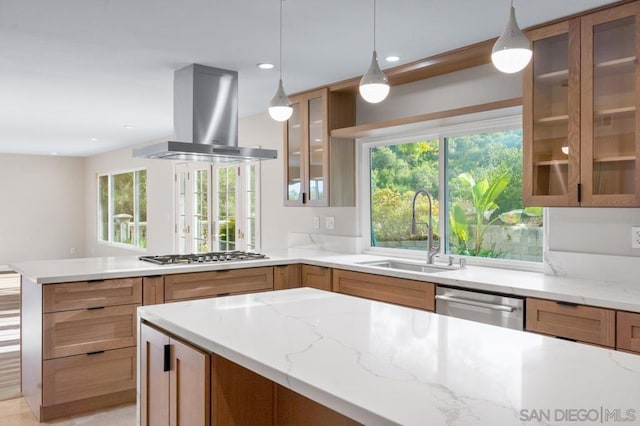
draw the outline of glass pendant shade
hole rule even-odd
[[[282,80],[280,79],[276,93],[270,102],[268,110],[269,114],[273,120],[280,121],[284,121],[288,120],[291,116],[293,111],[290,100],[286,94],[283,88]]]
[[[528,64],[532,56],[531,42],[518,26],[515,16],[515,8],[511,6],[507,24],[502,34],[496,42],[492,50],[491,58],[494,65],[499,71],[506,73],[515,73],[524,69]]]
[[[362,78],[360,82],[359,89],[360,94],[364,100],[370,103],[378,103],[384,100],[387,96],[390,90],[390,87],[388,83],[388,79],[384,73],[380,68],[378,64],[376,51],[374,49],[372,56],[372,60],[369,68],[365,75]]]

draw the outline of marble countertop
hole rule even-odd
[[[296,289],[141,307],[137,310],[140,317],[206,350],[220,355],[276,382],[367,425],[401,424],[406,425],[489,425],[538,424],[578,423],[580,417],[606,424],[626,419],[625,424],[640,424],[640,356],[439,315],[423,311],[307,288]]]
[[[362,254],[343,254],[311,249],[292,249],[268,253],[269,259],[212,264],[158,265],[138,260],[137,256],[106,257],[24,262],[11,265],[13,269],[39,284],[46,284],[77,281],[205,271],[301,263],[417,280],[450,286],[528,297],[537,297],[635,312],[640,312],[640,286],[634,279],[624,282],[562,277],[546,275],[541,272],[531,272],[476,266],[436,273],[424,273],[396,270],[361,264],[363,262],[374,261],[389,258],[376,255]]]

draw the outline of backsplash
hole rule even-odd
[[[544,274],[560,277],[582,278],[593,280],[600,280],[612,282],[638,282],[637,277],[640,276],[640,258],[631,256],[619,256],[556,251],[545,251]]]
[[[363,246],[363,242],[362,237],[344,236],[319,234],[305,233],[290,233],[288,235],[288,248],[295,248],[316,249],[334,252],[354,254],[362,252]]]

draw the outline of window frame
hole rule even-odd
[[[515,270],[542,271],[547,242],[546,234],[547,228],[547,209],[543,208],[543,262],[536,262],[449,254],[445,253],[448,243],[447,233],[448,221],[446,216],[450,207],[447,203],[448,190],[446,180],[447,138],[483,133],[522,129],[522,108],[516,107],[465,116],[454,117],[451,123],[440,123],[436,122],[424,123],[422,129],[409,131],[398,130],[391,135],[359,139],[359,162],[361,166],[359,176],[361,231],[364,252],[377,255],[413,259],[426,260],[426,252],[422,251],[371,246],[371,197],[370,148],[394,144],[410,143],[422,140],[439,140],[438,167],[438,180],[440,213],[438,231],[441,236],[438,257],[447,257],[464,258],[469,265],[496,267]]]
[[[97,213],[96,230],[96,240],[98,244],[138,251],[146,253],[148,245],[148,217],[145,221],[147,224],[147,247],[141,247],[138,245],[138,237],[135,231],[139,226],[138,214],[135,214],[140,202],[139,198],[136,172],[145,171],[147,184],[148,186],[148,169],[145,167],[136,167],[138,168],[127,169],[100,173],[96,174],[96,209]],[[134,244],[129,244],[112,241],[113,233],[113,200],[112,196],[113,184],[113,176],[128,173],[133,173],[134,183],[133,188],[134,218]],[[107,228],[108,240],[101,239],[101,217],[102,209],[100,203],[100,178],[107,176],[108,194],[107,198],[108,220],[108,224]]]
[[[208,169],[208,208],[209,238],[208,242],[211,252],[218,251],[218,242],[217,237],[219,232],[217,179],[219,170],[223,168],[234,168],[236,173],[235,186],[235,197],[236,201],[234,215],[236,219],[235,234],[235,250],[248,251],[245,225],[248,220],[249,214],[248,210],[249,204],[246,195],[249,187],[248,172],[251,166],[255,167],[255,194],[256,199],[255,208],[255,247],[253,251],[258,252],[261,248],[261,161],[237,163],[209,163],[203,166],[202,162],[183,162],[174,164],[174,207],[174,252],[178,253],[180,249],[179,214],[179,187],[178,174],[182,172],[190,173],[192,179],[196,170]],[[187,242],[187,248],[193,248],[193,237],[190,233]],[[193,213],[193,207],[190,200],[186,208],[186,213]],[[188,189],[187,199],[191,200],[193,196],[192,189]],[[239,235],[239,231],[245,233],[242,239]],[[188,219],[190,225],[192,214]],[[189,179],[187,185],[193,183]],[[240,168],[240,175],[236,174]]]

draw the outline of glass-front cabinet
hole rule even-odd
[[[640,180],[638,170],[640,151],[636,106],[638,102],[638,31],[636,27],[640,3],[632,3],[538,29],[528,33],[533,45],[533,60],[523,74],[524,150],[524,199],[526,205],[544,206],[640,206]]]
[[[286,160],[285,205],[296,206],[306,205],[317,206],[327,206],[329,202],[328,197],[328,158],[329,148],[328,113],[328,89],[320,89],[291,97],[293,112],[285,127],[285,156]]]

